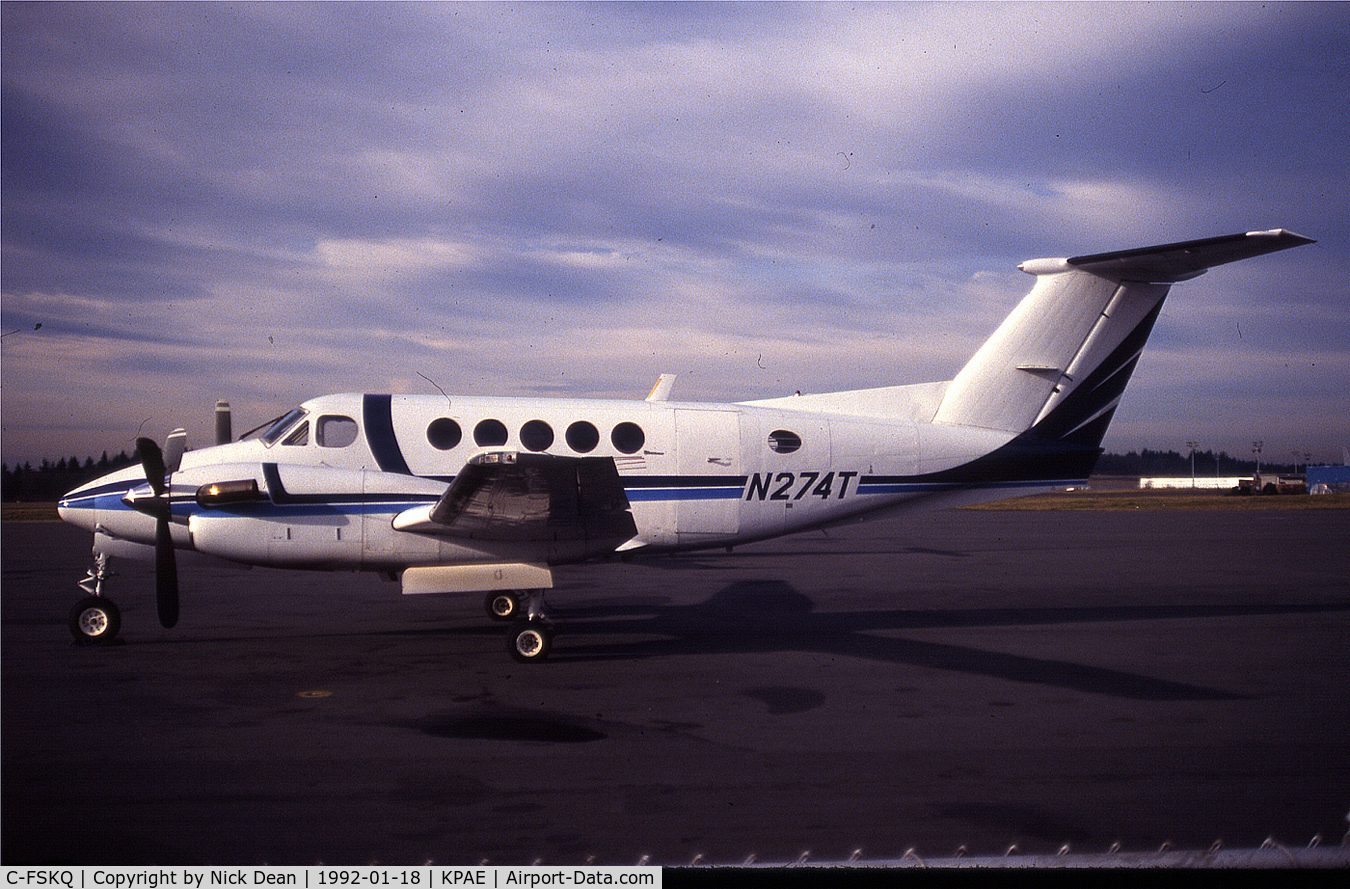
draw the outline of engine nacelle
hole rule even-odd
[[[413,504],[434,502],[446,488],[443,482],[383,472],[291,464],[263,463],[202,467],[194,472],[193,482],[199,473],[211,473],[194,491],[198,507],[188,522],[194,547],[200,551],[235,561],[295,568],[352,569],[401,562],[436,560],[439,543],[392,531],[392,517]],[[190,479],[174,477],[176,484]]]

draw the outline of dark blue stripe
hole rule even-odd
[[[1114,410],[1106,412],[1107,407],[1122,397],[1140,355],[1160,313],[1163,302],[1159,301],[1117,348],[1044,418],[1028,433],[1039,438],[1092,449],[1100,447]],[[1095,461],[1094,456],[1083,475],[1089,475]]]
[[[661,476],[625,476],[621,478],[629,502],[674,501],[734,499],[739,500],[744,491],[747,476],[686,476],[665,475]]]
[[[295,505],[279,506],[269,503],[229,505],[212,510],[194,510],[192,514],[216,515],[223,514],[256,519],[291,520],[302,517],[328,516],[395,515],[413,507],[425,505],[427,501],[411,501],[405,500],[359,503],[336,500],[325,502],[311,502]]]
[[[697,476],[666,475],[660,476],[628,476],[620,476],[625,488],[688,488],[711,487],[745,487],[746,476],[713,475]]]
[[[85,509],[102,508],[109,508],[97,506],[99,501],[110,497],[121,507],[120,498],[129,490],[137,486],[134,482],[126,481],[115,483],[103,485],[85,490],[74,496],[68,495],[61,497],[57,505],[67,508]]]
[[[388,394],[366,394],[363,398],[363,413],[367,442],[381,471],[405,475],[413,475],[407,464],[396,437],[392,415],[392,396]]]
[[[625,489],[629,502],[641,502],[671,500],[693,500],[740,499],[743,492],[743,487],[703,488],[665,488]]]

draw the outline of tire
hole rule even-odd
[[[508,636],[508,651],[517,662],[527,663],[540,662],[546,658],[551,648],[551,632],[536,621],[525,621],[512,628]]]
[[[520,599],[515,593],[504,591],[498,591],[487,594],[485,601],[485,609],[490,618],[496,621],[503,622],[513,620],[519,615],[520,607]]]
[[[116,636],[120,628],[120,612],[112,601],[104,597],[90,596],[77,602],[72,608],[69,614],[69,628],[77,643],[86,645],[109,644]]]

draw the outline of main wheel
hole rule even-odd
[[[514,659],[523,663],[543,661],[551,648],[551,632],[536,621],[525,621],[512,628],[508,636],[508,650]]]
[[[106,644],[112,641],[120,628],[120,613],[114,603],[105,597],[89,596],[77,602],[69,612],[69,625],[71,632],[77,643],[89,645],[96,644]]]
[[[520,610],[520,599],[515,593],[504,591],[488,593],[485,599],[485,608],[490,618],[496,621],[508,621],[517,617]]]

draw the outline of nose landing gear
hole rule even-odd
[[[90,568],[85,578],[78,585],[88,595],[76,602],[69,613],[68,624],[77,645],[110,644],[120,629],[120,612],[114,603],[102,595],[104,582],[112,573],[108,567],[109,559],[106,553],[96,553],[94,566]]]

